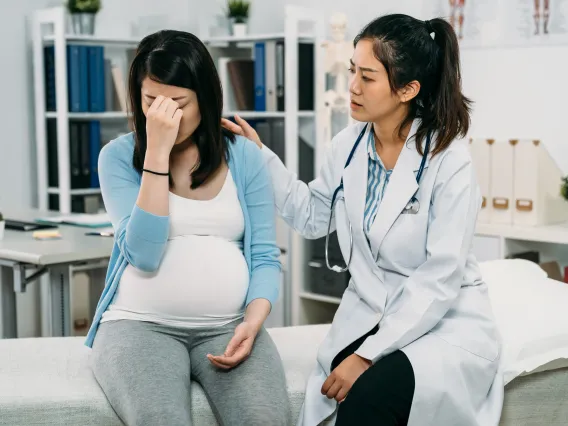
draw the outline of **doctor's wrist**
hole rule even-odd
[[[368,367],[370,367],[372,364],[372,360],[370,360],[366,358],[362,357],[362,356],[355,353],[354,355],[360,359],[360,361]]]

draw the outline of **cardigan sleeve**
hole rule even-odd
[[[159,216],[148,212],[137,206],[136,202],[140,188],[140,180],[139,175],[132,165],[132,150],[128,149],[127,141],[123,138],[119,138],[106,145],[100,152],[98,163],[100,185],[104,204],[115,231],[115,241],[122,254],[131,265],[140,270],[150,272],[157,270],[165,250],[169,232],[169,216]]]
[[[251,278],[246,302],[247,306],[252,300],[259,298],[265,298],[273,305],[278,297],[281,266],[280,261],[280,250],[276,243],[274,196],[270,178],[260,150],[251,142],[247,141],[245,145],[245,160],[246,186],[243,191],[250,219],[251,233]]]

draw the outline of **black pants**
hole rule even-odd
[[[403,352],[399,350],[383,358],[373,365],[358,378],[342,403],[339,404],[336,426],[398,426],[407,425],[415,389],[415,380],[414,373],[411,363]],[[332,364],[332,370],[336,368],[343,360],[355,352],[368,336],[376,333],[379,328],[375,328],[351,344],[337,355]]]

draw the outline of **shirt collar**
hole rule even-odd
[[[372,129],[369,133],[369,135],[367,143],[367,148],[368,154],[370,159],[374,161],[380,161],[380,159],[376,151],[376,149],[373,130],[372,132]]]

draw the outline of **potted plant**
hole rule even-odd
[[[5,221],[1,212],[0,213],[0,241],[3,239],[5,226]]]
[[[568,176],[564,176],[566,177],[562,177],[562,181],[560,191],[561,196],[566,200],[568,201]]]
[[[228,0],[227,9],[227,16],[229,19],[231,25],[231,29],[233,36],[238,37],[242,37],[247,34],[247,30],[248,18],[250,6],[250,2],[245,0]]]
[[[68,0],[67,8],[71,16],[73,32],[76,34],[84,34],[93,35],[95,31],[95,17],[101,8],[101,0]]]

